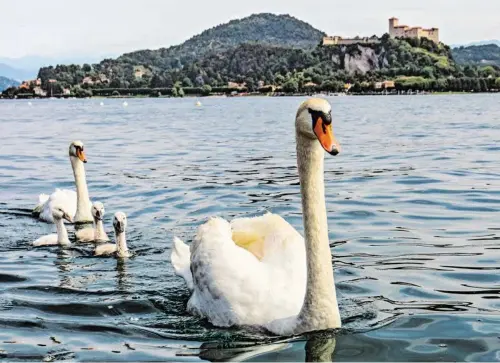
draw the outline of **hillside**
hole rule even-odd
[[[0,92],[10,87],[16,87],[20,85],[20,83],[15,80],[1,76],[0,77]]]
[[[208,53],[215,53],[224,51],[244,43],[255,43],[267,45],[309,49],[315,47],[322,39],[324,33],[316,29],[309,24],[289,15],[279,15],[265,13],[257,14],[213,27],[191,38],[180,45],[154,50],[143,50],[125,54],[118,58],[117,62],[132,64],[147,64],[152,67],[156,67],[161,69],[180,68],[185,64],[199,58]]]
[[[244,44],[230,50],[215,54],[210,54],[180,70],[168,71],[153,77],[154,87],[169,87],[169,84],[181,81],[186,85],[200,86],[207,84],[214,86],[224,86],[229,82],[246,83],[248,88],[253,89],[260,83],[282,86],[288,81],[294,79],[298,85],[312,82],[319,85],[326,81],[334,79],[342,82],[373,81],[398,76],[445,77],[458,72],[456,66],[450,57],[449,50],[446,46],[437,46],[428,41],[411,44],[411,40],[395,40],[385,36],[380,44],[368,45],[355,45],[338,47],[320,46],[311,51],[256,44]]]
[[[486,45],[477,45],[465,47],[454,48],[452,52],[454,59],[460,64],[483,65],[493,65],[500,66],[500,46],[495,44],[490,44]]]
[[[154,59],[123,56],[115,60],[106,60],[97,65],[80,67],[75,65],[41,69],[39,74],[45,84],[49,78],[56,79],[60,85],[66,87],[81,84],[86,76],[93,80],[92,88],[170,88],[179,82],[185,87],[200,87],[207,84],[213,87],[225,87],[229,82],[246,83],[249,89],[255,89],[259,84],[270,84],[281,86],[292,78],[303,78],[303,83],[311,82],[319,84],[332,79],[340,82],[369,81],[382,80],[399,76],[418,76],[426,78],[439,78],[451,76],[463,76],[451,56],[449,47],[436,44],[426,39],[417,39],[397,40],[385,35],[379,44],[324,47],[318,46],[308,49],[279,46],[263,42],[252,42],[244,43],[215,52],[208,52],[189,61],[185,61],[183,65],[161,64],[173,60],[168,57]],[[183,44],[195,42],[191,40]]]

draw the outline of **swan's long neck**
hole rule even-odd
[[[92,223],[93,219],[91,213],[91,208],[88,190],[86,180],[85,170],[83,164],[78,158],[70,157],[73,170],[75,180],[77,195],[77,209],[76,214],[74,218],[75,223]]]
[[[62,245],[66,245],[70,244],[68,236],[67,230],[62,219],[56,219],[55,221],[57,233],[57,242]]]
[[[129,253],[128,248],[126,242],[126,237],[125,232],[116,233],[116,235],[117,253],[118,257],[128,257]]]
[[[307,267],[307,283],[305,299],[297,322],[297,331],[303,331],[320,330],[340,327],[341,324],[335,290],[331,254],[329,244],[327,218],[324,189],[324,151],[317,140],[309,139],[297,133],[297,158],[302,198],[303,219],[305,236]]]
[[[95,219],[95,223],[94,240],[97,241],[103,241],[108,239],[105,231],[103,225],[103,220],[101,219]]]

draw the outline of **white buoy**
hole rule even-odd
[[[104,103],[102,102],[100,102],[100,106],[104,106]]]
[[[198,107],[202,105],[200,101],[197,101],[196,103],[196,107],[197,105]]]
[[[32,103],[30,102],[27,103],[29,104],[27,105],[32,106]]]
[[[123,103],[124,108],[125,107],[129,106],[128,105],[128,104],[125,100]]]

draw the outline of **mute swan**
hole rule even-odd
[[[125,229],[126,231],[127,221],[125,213],[121,212],[116,212],[114,216],[113,225],[115,233],[116,244],[106,244],[98,245],[95,250],[95,254],[96,256],[116,254],[116,257],[121,258],[126,258],[132,256],[128,249],[126,242]]]
[[[72,167],[76,185],[76,192],[72,190],[57,188],[51,195],[41,194],[39,197],[39,204],[33,209],[33,214],[41,220],[48,222],[53,222],[52,211],[54,205],[62,206],[67,213],[73,217],[75,223],[92,223],[91,207],[86,180],[84,167],[83,163],[87,162],[84,150],[84,144],[80,141],[73,141],[69,147],[69,156]]]
[[[247,325],[260,326],[278,335],[291,335],[305,332],[341,327],[341,321],[336,297],[329,241],[324,191],[324,150],[333,155],[338,154],[340,147],[335,138],[332,129],[331,106],[325,99],[313,98],[304,102],[298,109],[295,122],[297,161],[300,182],[305,239],[289,224],[279,216],[269,213],[259,217],[236,219],[228,222],[221,218],[215,217],[199,227],[196,235],[190,247],[175,237],[171,260],[176,274],[183,277],[192,293],[187,305],[188,312],[207,318],[213,325],[225,327],[236,325]]]
[[[57,230],[57,234],[52,234],[41,237],[31,244],[36,247],[42,246],[61,245],[66,246],[70,245],[66,228],[64,224],[63,219],[67,220],[68,222],[72,222],[72,218],[65,210],[62,206],[55,205],[52,210],[53,219]]]
[[[99,202],[94,202],[92,205],[92,214],[95,224],[94,228],[86,228],[74,231],[78,241],[79,242],[105,242],[110,241],[104,229],[103,224],[103,219],[105,211],[103,203]]]

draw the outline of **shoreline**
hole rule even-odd
[[[365,93],[355,93],[351,92],[345,93],[341,92],[341,93],[288,93],[256,93],[226,94],[212,94],[208,95],[196,94],[187,94],[182,97],[176,97],[168,95],[163,96],[154,96],[141,94],[135,95],[106,96],[98,95],[94,96],[78,97],[70,95],[57,95],[50,97],[30,96],[0,97],[0,100],[19,100],[24,99],[28,100],[39,99],[124,99],[147,98],[155,99],[168,98],[227,98],[250,97],[306,97],[319,96],[334,97],[357,96],[418,96],[441,95],[461,95],[484,94],[496,94],[500,93],[500,89],[496,91],[474,92],[440,91],[430,92],[394,93],[373,92]]]

